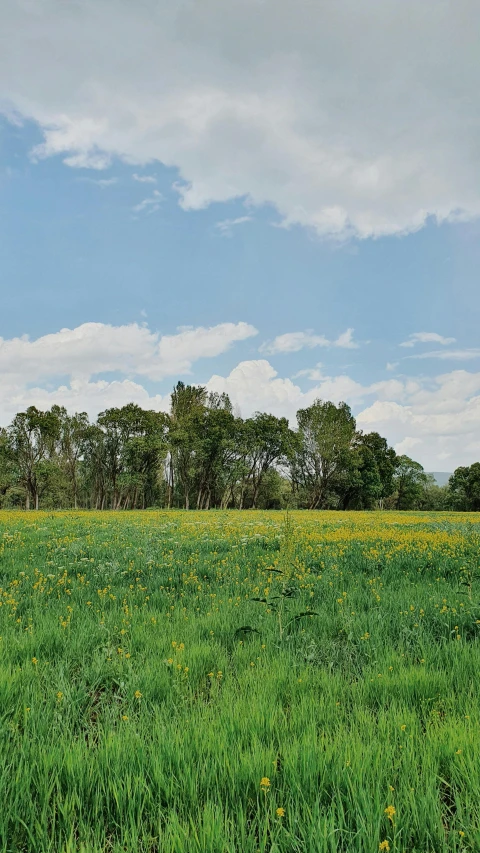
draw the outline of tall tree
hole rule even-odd
[[[79,466],[89,425],[88,415],[84,412],[69,416],[65,408],[54,405],[51,410],[58,423],[58,453],[69,480],[75,509],[77,509],[78,499],[78,480]]]
[[[380,481],[380,490],[378,496],[380,507],[382,507],[385,499],[393,493],[394,489],[394,484],[393,480],[397,463],[397,456],[395,450],[389,446],[387,440],[375,432],[365,434],[361,434],[360,445],[369,449],[374,458]]]
[[[394,478],[394,483],[396,491],[396,508],[400,510],[408,510],[417,509],[420,505],[423,493],[428,482],[428,479],[421,464],[413,460],[406,455],[398,456]]]
[[[380,499],[382,491],[382,484],[375,456],[369,447],[362,442],[362,437],[358,435],[358,442],[347,459],[349,463],[343,479],[343,494],[339,494],[340,504],[343,509],[369,510],[374,508]]]
[[[169,485],[169,507],[173,504],[175,485],[177,481],[182,493],[185,510],[190,508],[190,497],[193,489],[195,477],[195,457],[198,450],[198,445],[205,408],[208,396],[206,387],[186,385],[182,382],[178,382],[171,395],[171,403],[169,437],[168,479]]]
[[[297,412],[298,430],[298,444],[291,463],[292,480],[297,489],[301,488],[305,494],[308,507],[312,509],[323,508],[337,504],[344,490],[353,462],[351,454],[356,442],[356,427],[355,420],[348,405],[342,402],[337,406],[331,402],[316,400],[311,406]]]
[[[104,478],[109,494],[112,509],[136,505],[137,499],[141,494],[143,506],[148,475],[152,473],[152,468],[156,471],[165,454],[165,436],[166,416],[162,413],[143,410],[138,405],[131,403],[119,408],[111,408],[100,414],[97,423],[103,434],[102,443],[102,463],[104,471]]]
[[[245,455],[246,471],[240,504],[241,509],[243,507],[245,487],[251,486],[251,508],[256,508],[259,491],[264,477],[274,464],[279,462],[287,456],[291,441],[291,434],[286,418],[278,418],[274,415],[256,412],[253,417],[245,420],[241,431],[243,451]]]
[[[32,406],[25,412],[16,415],[7,431],[9,448],[15,459],[19,474],[19,478],[26,491],[26,509],[30,509],[31,504],[38,510],[42,484],[46,483],[45,475],[49,472],[44,463],[51,460],[55,453],[55,445],[58,440],[59,432],[59,422],[56,413],[39,411],[36,407]]]
[[[449,482],[450,498],[453,508],[468,511],[480,511],[480,463],[477,462],[468,467],[458,467],[450,478]]]
[[[221,499],[224,490],[225,476],[232,458],[232,452],[234,448],[235,419],[233,415],[231,403],[227,395],[210,394],[197,425],[198,431],[196,438],[195,465],[195,475],[197,496],[196,505],[197,509],[203,508],[207,509]]]

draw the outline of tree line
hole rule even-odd
[[[0,430],[0,508],[37,508],[144,509],[150,507],[197,509],[257,508],[278,509],[286,506],[313,509],[480,509],[480,463],[456,470],[447,487],[438,487],[418,462],[395,452],[377,432],[364,434],[357,426],[348,404],[317,400],[312,405],[297,412],[297,429],[290,429],[287,419],[260,412],[244,420],[236,414],[227,394],[208,393],[206,388],[178,382],[172,393],[169,413],[144,410],[134,403],[102,412],[93,424],[85,413],[68,414],[65,408],[56,405],[44,412],[32,406],[16,415],[9,426]]]

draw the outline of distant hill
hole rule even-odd
[[[452,474],[448,472],[426,472],[435,478],[436,485],[443,486],[447,484],[449,479]]]

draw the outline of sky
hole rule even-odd
[[[242,417],[259,410],[286,416],[294,427],[296,412],[318,398],[348,402],[363,431],[379,430],[398,451],[419,460],[428,471],[447,471],[480,460],[480,182],[480,57],[477,40],[480,6],[475,0],[324,0],[137,0],[2,0],[0,36],[0,426],[31,404],[45,409],[55,403],[91,415],[133,401],[146,408],[167,409],[172,388],[179,379],[228,393]]]

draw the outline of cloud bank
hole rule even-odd
[[[305,225],[322,235],[367,237],[414,232],[432,216],[439,222],[470,219],[480,214],[478,111],[480,104],[480,55],[478,49],[480,5],[474,0],[459,3],[419,0],[327,0],[318,4],[303,0],[197,0],[145,0],[140,4],[119,0],[82,0],[81,4],[52,0],[3,0],[0,54],[0,101],[11,120],[32,119],[42,128],[43,141],[32,154],[37,158],[61,155],[68,166],[102,170],[118,157],[138,168],[157,161],[179,169],[178,196],[184,210],[198,210],[212,203],[243,197],[252,205],[273,204],[284,226]]]

